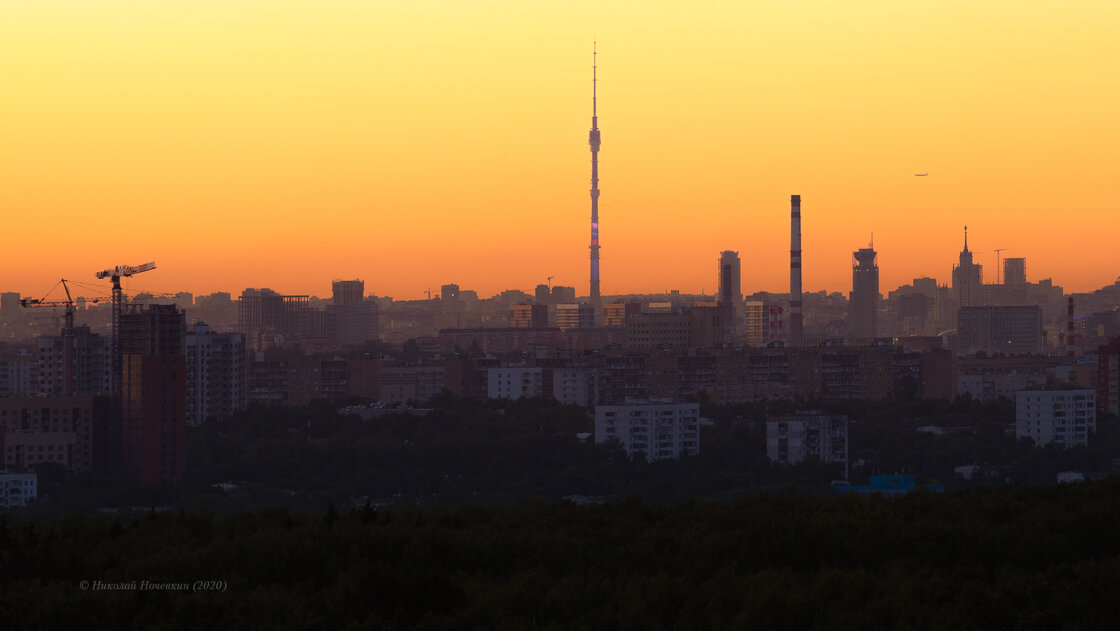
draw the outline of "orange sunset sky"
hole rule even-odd
[[[1032,1],[543,2],[212,0],[1,0],[0,10],[0,189],[5,253],[0,289],[39,297],[61,277],[94,283],[98,268],[156,260],[158,269],[131,280],[133,291],[239,292],[247,286],[327,296],[334,278],[363,278],[368,293],[410,300],[452,281],[485,297],[509,287],[528,290],[547,279],[588,292],[591,41],[599,40],[602,293],[715,290],[719,251],[740,251],[744,292],[788,290],[789,194],[803,195],[804,288],[850,291],[851,252],[875,237],[883,293],[920,275],[948,283],[965,225],[986,281],[994,281],[996,255],[1026,257],[1029,281],[1049,277],[1070,291],[1092,290],[1119,276],[1120,3]]]

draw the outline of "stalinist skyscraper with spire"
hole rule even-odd
[[[983,304],[982,266],[973,262],[973,254],[968,250],[967,235],[967,226],[965,226],[964,237],[964,246],[959,256],[959,264],[954,266],[952,273],[952,289],[954,297],[960,307],[974,306]]]
[[[590,254],[590,284],[589,291],[590,303],[594,306],[596,325],[601,318],[602,306],[600,290],[599,261],[599,234],[598,201],[600,193],[598,183],[598,154],[601,142],[600,133],[597,122],[597,47],[593,45],[593,92],[592,125],[589,135],[589,142],[591,153],[591,231]]]

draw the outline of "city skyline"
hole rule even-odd
[[[13,149],[0,158],[0,202],[9,216],[9,263],[0,273],[0,288],[38,297],[61,277],[92,283],[94,270],[156,259],[160,271],[129,283],[133,292],[185,290],[198,294],[268,286],[284,293],[324,295],[332,278],[363,278],[369,293],[412,300],[448,281],[490,296],[506,288],[530,289],[548,278],[587,296],[587,51],[598,39],[600,116],[609,139],[600,159],[604,198],[602,294],[717,291],[709,261],[723,249],[741,252],[743,291],[787,292],[788,195],[803,195],[804,291],[848,291],[850,251],[875,231],[883,291],[927,275],[947,285],[966,223],[976,263],[995,269],[997,255],[1029,259],[1028,281],[1049,277],[1072,293],[1109,285],[1118,275],[1108,238],[1120,225],[1115,177],[1120,87],[1108,80],[1120,67],[1108,44],[1120,8],[1086,2],[1055,9],[1044,3],[941,4],[935,7],[898,7],[878,2],[752,7],[721,3],[698,11],[657,3],[638,13],[621,4],[533,7],[501,2],[469,7],[432,2],[386,7],[273,2],[265,14],[245,2],[154,6],[121,1],[56,8],[29,4],[4,7],[0,45],[17,62],[3,69],[11,94],[0,106],[0,140]]]

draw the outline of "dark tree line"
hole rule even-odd
[[[21,517],[0,516],[0,601],[7,628],[190,628],[213,627],[437,629],[922,628],[1110,628],[1120,614],[1120,540],[1114,532],[1120,513],[1120,480],[1071,485],[1011,486],[946,494],[914,494],[900,498],[814,497],[788,493],[759,495],[730,502],[651,504],[629,497],[600,506],[578,506],[565,502],[523,502],[505,507],[474,502],[453,507],[329,510],[322,515],[275,509],[217,517],[206,513],[173,511],[32,521]],[[226,592],[82,591],[81,580],[183,582],[207,579],[226,581]]]

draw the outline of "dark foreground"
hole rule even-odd
[[[648,505],[632,499],[599,506],[528,502],[505,508],[489,505],[327,512],[324,516],[271,510],[224,517],[170,511],[126,516],[72,517],[42,522],[0,517],[0,597],[6,628],[380,628],[480,629],[899,628],[1112,628],[1120,617],[1120,480],[1073,485],[999,488],[943,495],[917,494],[897,499],[768,495],[727,503]],[[142,582],[182,584],[168,589],[142,589]],[[198,591],[197,581],[218,581],[209,591]]]

